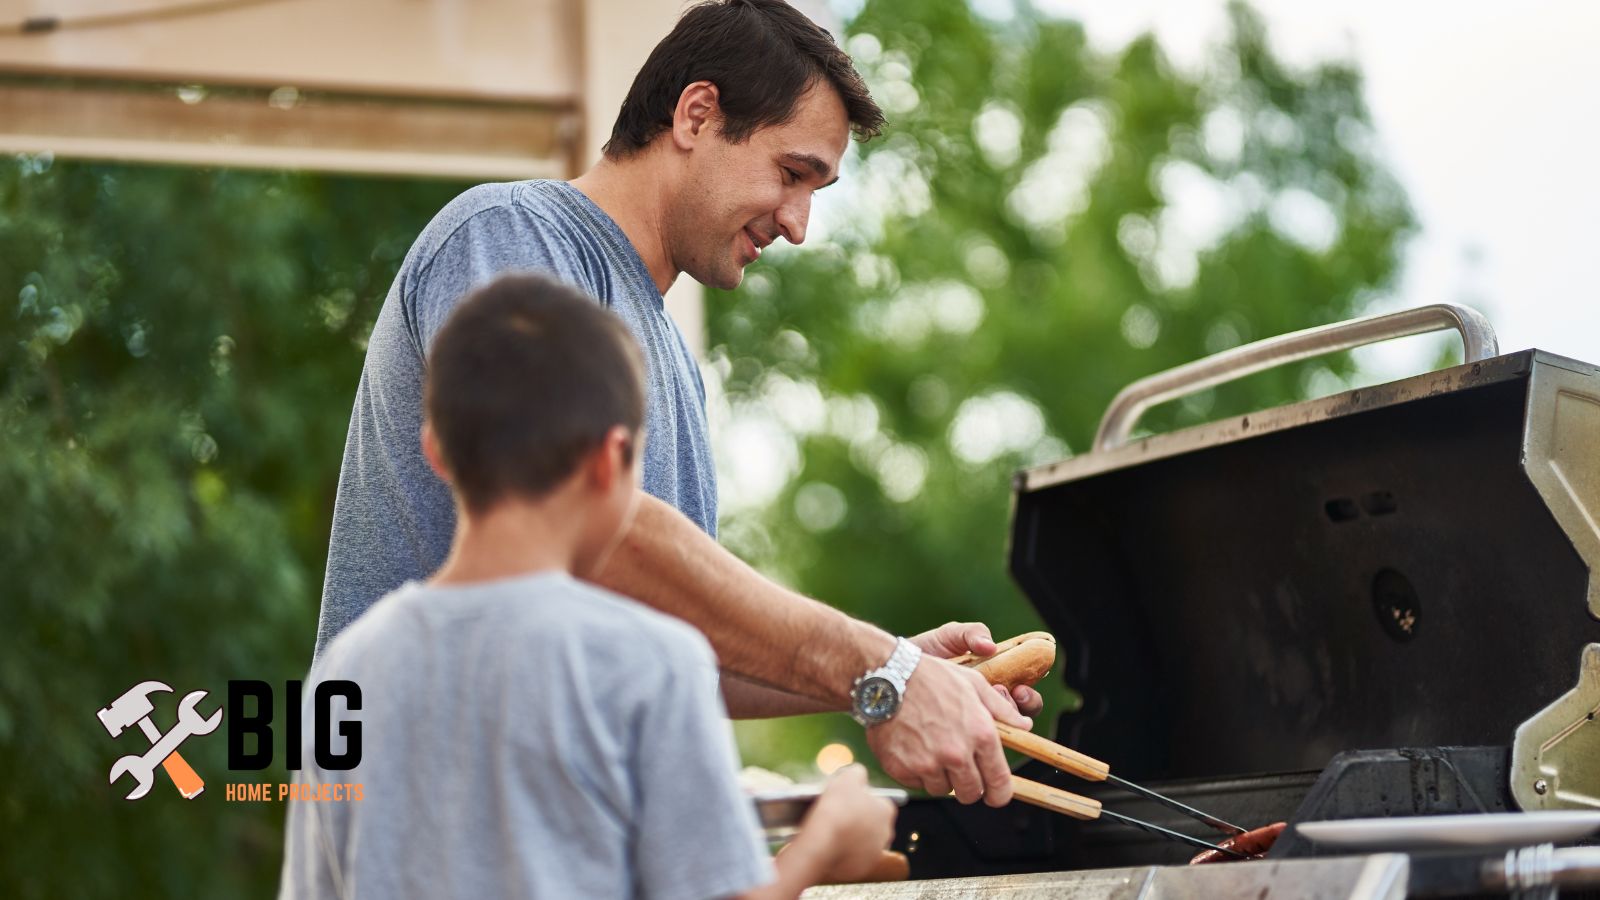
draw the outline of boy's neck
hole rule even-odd
[[[543,572],[573,572],[581,529],[581,511],[557,508],[564,505],[551,499],[541,502],[506,500],[483,512],[472,514],[459,507],[456,530],[450,553],[443,565],[427,582],[431,585],[458,585],[511,578]]]

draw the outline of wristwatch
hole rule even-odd
[[[900,709],[906,690],[906,685],[921,658],[921,649],[904,638],[897,638],[895,649],[884,666],[867,672],[856,680],[851,690],[851,716],[864,727],[881,724],[893,718]]]

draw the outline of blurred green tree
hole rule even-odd
[[[224,701],[228,678],[260,678],[276,684],[282,723],[283,680],[302,677],[309,662],[339,458],[366,337],[400,259],[423,224],[463,185],[70,163],[32,156],[0,159],[0,296],[14,299],[0,322],[0,573],[0,763],[14,774],[0,798],[0,882],[13,897],[104,896],[235,897],[271,895],[281,858],[282,805],[225,803],[226,781],[285,781],[279,733],[277,763],[266,773],[229,773],[221,734],[189,742],[183,754],[208,783],[206,794],[185,802],[160,775],[150,795],[134,804],[121,800],[133,783],[105,784],[113,760],[149,745],[140,732],[112,741],[94,713],[140,680],[166,680],[178,694],[209,689],[205,711]],[[163,730],[174,722],[171,698],[152,717]]]
[[[1136,378],[1258,338],[1352,317],[1390,285],[1413,220],[1403,193],[1378,156],[1357,70],[1340,62],[1295,72],[1272,55],[1262,21],[1242,4],[1230,7],[1230,33],[1199,72],[1177,70],[1148,36],[1109,56],[1090,47],[1080,24],[1036,14],[1022,3],[1007,22],[988,21],[962,0],[869,0],[850,27],[848,46],[891,118],[885,138],[864,145],[845,176],[843,202],[819,202],[814,217],[828,232],[800,248],[771,250],[736,292],[711,298],[712,359],[728,403],[724,435],[767,435],[766,441],[728,442],[722,460],[738,486],[738,452],[755,453],[768,471],[753,503],[735,500],[724,517],[723,539],[740,554],[813,595],[905,634],[951,619],[985,619],[1001,637],[1041,626],[1004,571],[1010,476],[1017,468],[1087,450],[1100,414],[1116,391]],[[1353,367],[1347,355],[1272,371],[1150,412],[1146,426],[1160,431],[1339,389]],[[831,738],[864,749],[859,730],[837,717],[739,725],[746,756],[753,764],[804,769],[796,754]],[[1072,697],[1049,691],[1050,712]]]

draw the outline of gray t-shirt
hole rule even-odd
[[[438,587],[409,584],[384,599],[331,643],[304,690],[308,701],[321,680],[349,679],[361,688],[361,710],[336,712],[335,721],[361,720],[362,760],[350,771],[324,771],[315,766],[313,704],[303,710],[301,783],[363,785],[358,801],[290,801],[281,897],[461,898],[706,898],[739,894],[776,877],[749,801],[736,784],[736,754],[717,688],[717,666],[706,639],[688,625],[562,573],[544,573],[478,585]]]
[[[568,282],[594,297],[620,317],[641,344],[646,360],[646,439],[642,462],[643,489],[672,505],[714,537],[717,520],[717,482],[706,419],[704,387],[699,370],[642,259],[612,219],[575,188],[561,181],[529,181],[475,186],[452,201],[427,226],[410,249],[390,289],[372,333],[354,405],[338,485],[317,637],[317,652],[380,597],[407,581],[425,578],[443,564],[456,520],[449,488],[433,474],[420,450],[425,357],[435,335],[464,294],[507,271],[538,271]]]

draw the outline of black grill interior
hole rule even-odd
[[[1520,454],[1526,375],[1296,427],[1017,495],[1012,572],[1063,645],[1060,675],[1087,698],[1083,710],[1057,721],[1057,740],[1103,759],[1131,780],[1199,778],[1321,769],[1339,751],[1362,748],[1503,744],[1519,722],[1571,687],[1581,646],[1600,639],[1600,626],[1583,609],[1588,570],[1523,473]]]

